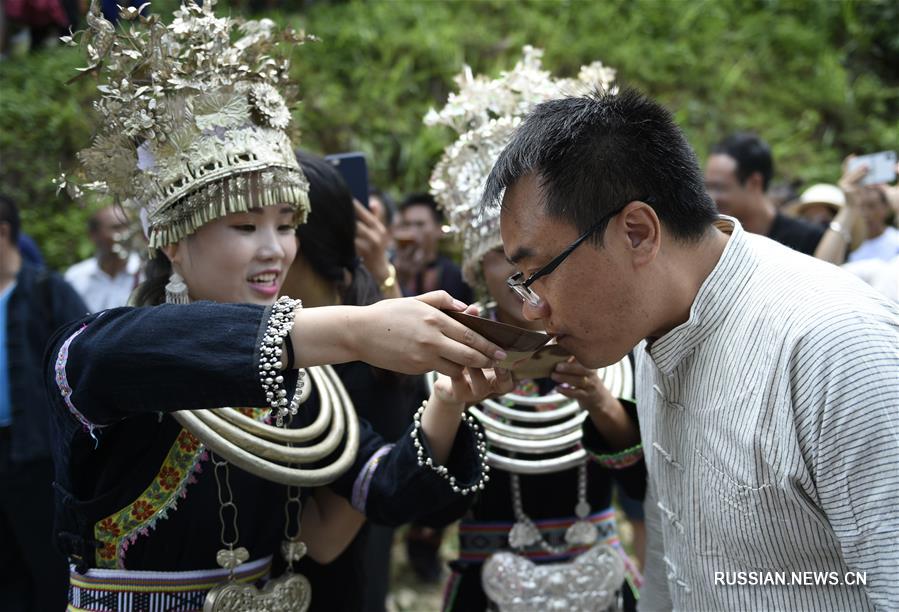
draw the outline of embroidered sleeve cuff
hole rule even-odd
[[[351,506],[364,515],[370,487],[376,471],[382,458],[394,448],[395,444],[386,444],[373,453],[355,479],[352,491]]]
[[[621,469],[629,467],[639,462],[643,455],[643,450],[641,444],[619,451],[611,448],[595,426],[591,418],[586,418],[582,429],[583,433],[582,442],[584,447],[592,459],[604,467],[611,469]],[[619,399],[628,416],[638,428],[635,404],[629,400]]]
[[[69,384],[66,372],[66,365],[68,361],[69,349],[73,341],[82,333],[87,329],[88,325],[83,325],[67,338],[60,348],[55,363],[55,381],[61,395],[69,411],[82,425],[95,441],[97,440],[93,430],[101,426],[90,422],[75,406],[71,399],[73,391]]]
[[[602,454],[596,453],[588,449],[588,452],[593,460],[608,469],[621,469],[629,467],[640,461],[643,457],[643,449],[642,444],[639,444],[614,454]]]

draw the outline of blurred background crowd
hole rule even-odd
[[[799,251],[837,264],[899,301],[899,196],[894,175],[884,181],[869,181],[872,168],[852,166],[852,156],[899,149],[899,4],[889,0],[751,0],[468,1],[235,1],[218,7],[237,16],[266,17],[301,28],[321,39],[294,52],[292,71],[302,102],[294,111],[294,126],[302,131],[304,148],[324,154],[359,150],[368,162],[368,209],[356,207],[356,250],[386,296],[414,295],[441,288],[468,304],[477,298],[463,281],[458,264],[458,245],[428,189],[429,173],[452,135],[421,125],[427,109],[442,106],[463,63],[491,75],[513,63],[526,43],[545,48],[544,65],[555,74],[569,74],[596,57],[618,69],[617,82],[641,89],[670,108],[705,165],[706,187],[722,213],[737,217],[748,231],[769,237]],[[60,43],[59,37],[84,26],[84,0],[2,0],[0,30],[0,270],[9,264],[11,251],[61,273],[91,312],[125,304],[142,277],[142,248],[118,240],[128,227],[120,212],[104,202],[77,206],[55,188],[52,179],[76,164],[75,152],[88,142],[96,82],[89,77],[65,84],[83,62],[82,52]],[[388,606],[394,609],[430,609],[438,605],[447,541],[441,532],[413,526],[402,530]],[[639,508],[632,508],[625,536],[635,557],[641,556],[642,529]],[[398,415],[382,429],[402,432],[412,415]],[[381,550],[391,547],[391,530],[370,536]],[[176,0],[162,0],[143,10],[170,13]],[[370,593],[369,604],[377,610],[388,593],[382,587]],[[114,20],[115,1],[102,2],[107,17]],[[5,373],[0,373],[0,384],[13,384]],[[7,307],[0,292],[4,328]],[[11,526],[0,525],[6,538]]]

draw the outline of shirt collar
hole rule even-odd
[[[95,277],[106,279],[114,279],[124,275],[133,276],[139,272],[141,263],[140,257],[136,253],[132,252],[128,255],[126,266],[124,270],[114,277],[111,277],[102,270],[99,265],[99,259],[96,257],[89,258],[92,263],[91,275]]]
[[[715,330],[729,312],[737,305],[741,292],[758,263],[751,249],[745,232],[736,219],[721,215],[715,223],[716,227],[730,237],[719,260],[700,288],[691,307],[688,320],[647,346],[646,350],[656,367],[666,375],[671,375],[681,362],[692,353],[699,344]]]
[[[140,269],[141,262],[140,258],[136,252],[130,252],[128,258],[126,268],[126,272],[130,275],[134,275],[138,273]]]

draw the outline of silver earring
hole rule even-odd
[[[188,288],[182,276],[176,272],[173,271],[169,278],[169,282],[165,285],[165,302],[171,304],[186,304],[190,303]]]

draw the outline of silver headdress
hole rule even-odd
[[[81,185],[64,178],[63,184],[75,198],[82,194],[81,187],[105,194],[143,220],[151,250],[179,241],[207,222],[233,212],[282,203],[296,207],[298,222],[304,222],[308,207],[308,184],[298,165],[286,129],[292,116],[278,88],[285,84],[290,62],[276,55],[278,43],[293,45],[304,41],[306,36],[288,29],[277,30],[272,20],[242,21],[213,15],[214,0],[205,0],[201,6],[190,0],[175,12],[173,22],[166,26],[156,16],[144,17],[138,8],[122,9],[122,27],[117,29],[100,14],[97,0],[92,0],[87,31],[81,35],[91,65],[81,71],[101,73],[100,98],[93,104],[102,120],[91,146],[78,154],[82,167]],[[234,30],[241,35],[232,43]],[[63,40],[75,46],[71,36]]]
[[[443,125],[452,128],[458,135],[457,140],[447,147],[433,171],[430,182],[431,192],[444,210],[452,227],[463,235],[463,274],[467,282],[473,286],[481,284],[479,270],[482,258],[488,251],[501,245],[498,210],[481,211],[480,200],[487,177],[499,155],[524,117],[540,103],[565,96],[581,95],[594,89],[611,89],[616,72],[598,61],[582,67],[576,79],[555,79],[541,64],[542,50],[525,45],[522,58],[511,71],[503,71],[497,79],[473,75],[468,65],[455,79],[460,91],[450,94],[446,105],[439,112],[433,109],[423,118],[427,126]]]

